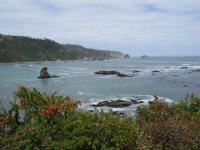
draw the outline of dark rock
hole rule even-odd
[[[178,75],[171,75],[174,77],[178,77]]]
[[[125,53],[124,58],[130,58],[130,57],[127,53],[126,55]]]
[[[133,70],[133,73],[139,73],[141,71],[137,70]]]
[[[144,55],[139,58],[146,59],[148,59],[152,57],[150,56]]]
[[[40,72],[40,76],[37,78],[41,79],[52,78],[60,77],[55,75],[54,76],[50,76],[47,70],[49,69],[47,67],[43,67]]]
[[[47,67],[43,67],[40,72],[40,76],[38,77],[39,79],[50,78],[50,76],[48,72],[47,73],[48,68]]]
[[[115,75],[120,74],[120,72],[114,71],[99,71],[95,72],[95,74],[108,75]]]
[[[150,105],[155,104],[155,101],[150,101],[148,102]]]
[[[187,87],[187,85],[184,85],[184,87]]]
[[[132,77],[132,76],[125,74],[120,73],[115,76],[122,77]]]
[[[61,76],[52,75],[54,76],[50,76],[50,78],[56,78]]]
[[[194,69],[196,70],[192,70],[192,72],[200,72],[200,69]]]
[[[161,71],[158,70],[153,70],[152,73],[157,73]]]
[[[131,99],[132,104],[140,104],[145,102],[140,100],[142,99],[138,98],[135,98],[137,99]]]
[[[131,102],[130,101],[118,100],[113,100],[109,101],[104,101],[97,103],[99,104],[94,105],[94,104],[90,106],[95,107],[101,107],[105,106],[112,107],[126,107],[131,105]]]
[[[99,71],[95,72],[95,74],[106,75],[115,75],[121,77],[132,77],[132,76],[125,74],[119,73],[121,72],[113,71]]]
[[[188,67],[186,66],[184,67],[180,67],[180,69],[188,69]]]

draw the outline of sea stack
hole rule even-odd
[[[40,72],[40,76],[38,78],[40,79],[51,78],[51,77],[47,71],[49,69],[47,67],[43,67]]]

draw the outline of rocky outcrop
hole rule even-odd
[[[139,58],[146,59],[148,59],[152,57],[150,56],[144,55]]]
[[[181,69],[188,69],[188,67],[186,66],[182,67],[179,68]]]
[[[40,72],[40,76],[37,78],[41,79],[52,78],[60,77],[59,76],[53,75],[54,76],[50,76],[47,70],[49,69],[47,67],[43,67]]]
[[[139,73],[141,71],[137,70],[133,70],[133,73]]]
[[[193,72],[200,72],[200,69],[195,69],[193,70],[191,71]]]
[[[124,58],[130,58],[130,55],[126,54],[125,53]]]
[[[106,75],[115,75],[120,74],[120,72],[114,71],[99,71],[95,72],[95,74]]]
[[[95,72],[95,74],[102,75],[115,75],[119,77],[133,77],[131,75],[123,74],[117,71],[99,71]]]
[[[143,101],[138,98],[133,98],[135,99],[125,100],[108,100],[100,102],[96,104],[90,105],[93,107],[105,107],[103,106],[112,107],[116,107],[114,108],[121,107],[125,107],[129,106],[133,104],[133,105],[138,104],[144,103],[144,101]]]
[[[133,103],[131,104],[140,104],[145,102],[143,101],[139,98],[135,98],[137,99],[133,99],[129,100]]]
[[[152,73],[157,73],[161,71],[158,70],[153,70]]]
[[[109,101],[105,101],[99,102],[99,103],[95,105],[96,104],[94,104],[90,106],[97,107],[101,107],[105,106],[112,107],[126,107],[131,105],[131,102],[130,101],[120,100],[111,100]]]

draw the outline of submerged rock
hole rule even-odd
[[[40,72],[40,76],[37,78],[41,79],[52,78],[60,77],[59,76],[53,75],[54,76],[50,76],[47,70],[49,69],[47,67],[43,67]]]

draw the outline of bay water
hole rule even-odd
[[[153,95],[156,94],[162,99],[169,102],[178,101],[186,97],[186,93],[195,93],[196,95],[200,95],[200,72],[196,71],[196,70],[200,69],[200,57],[153,57],[151,58],[146,58],[116,59],[101,61],[58,61],[15,63],[8,63],[0,64],[0,98],[6,108],[9,108],[9,101],[12,101],[14,98],[13,94],[19,86],[25,86],[31,88],[35,87],[37,89],[41,91],[45,91],[49,93],[58,92],[59,95],[67,96],[68,95],[75,99],[80,99],[82,103],[81,110],[92,111],[94,108],[90,106],[104,100],[129,100],[138,97],[144,101],[143,105],[147,105],[149,101],[153,100]],[[97,75],[93,73],[100,70],[113,71],[113,70],[133,76],[131,77],[120,77],[113,75],[106,76],[104,75]],[[56,75],[60,76],[59,78],[43,79],[42,80],[37,78],[42,67],[47,67],[50,75]],[[138,104],[123,108],[113,108],[113,111],[121,111],[133,115]],[[111,109],[107,107],[98,108],[108,112]],[[136,73],[132,72],[135,70],[139,71]],[[155,70],[160,71],[154,73]]]

